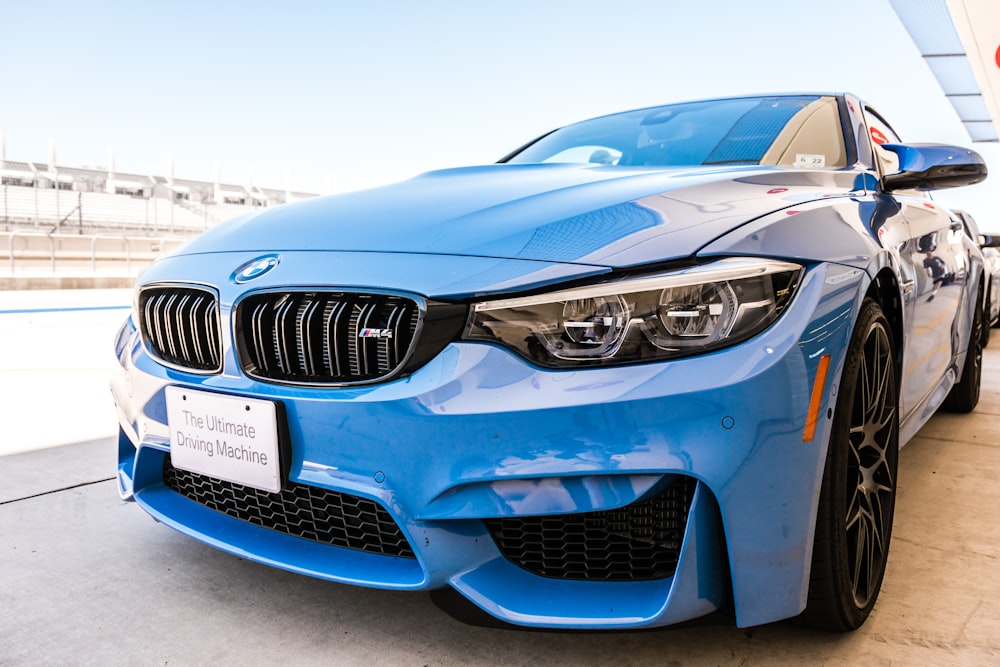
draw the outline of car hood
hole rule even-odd
[[[648,169],[579,165],[500,165],[434,171],[400,183],[353,193],[312,199],[243,216],[210,230],[184,248],[180,254],[199,254],[223,251],[240,252],[325,251],[450,255],[538,261],[618,268],[690,256],[707,243],[757,217],[807,201],[845,195],[852,191],[856,174],[849,172],[813,171],[768,167]]]

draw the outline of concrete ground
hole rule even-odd
[[[0,402],[4,435],[0,440],[0,665],[73,664],[127,665],[254,664],[279,661],[290,664],[403,665],[589,665],[842,665],[1000,665],[1000,335],[986,354],[982,401],[973,415],[938,415],[901,451],[896,519],[888,572],[874,613],[863,628],[850,635],[818,634],[785,622],[741,630],[721,613],[674,629],[632,633],[553,633],[479,628],[459,624],[433,606],[426,594],[371,590],[324,582],[251,563],[207,547],[154,522],[135,505],[119,502],[113,481],[115,424],[106,381],[112,335],[129,302],[128,291],[0,293]],[[92,310],[27,312],[42,307]]]

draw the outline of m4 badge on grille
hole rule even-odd
[[[393,338],[393,329],[365,328],[359,331],[358,338]]]

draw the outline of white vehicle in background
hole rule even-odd
[[[974,218],[966,211],[954,209],[954,213],[961,221],[966,232],[971,238],[977,241],[982,250],[987,278],[987,292],[984,304],[986,320],[991,328],[1000,328],[1000,234],[986,234],[981,232]],[[989,340],[989,327],[984,330],[985,339],[984,344]]]

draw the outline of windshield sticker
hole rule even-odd
[[[889,142],[888,138],[881,131],[874,127],[870,128],[870,134],[873,142],[877,145],[881,146]]]
[[[825,155],[817,154],[796,154],[794,166],[802,168],[825,168]]]

